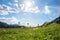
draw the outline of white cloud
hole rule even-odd
[[[19,6],[21,6],[21,10],[24,12],[32,13],[36,13],[40,12],[40,8],[39,10],[38,6],[36,6],[34,1],[31,1],[27,0],[29,1],[24,1],[24,3]]]
[[[57,9],[60,13],[60,9],[57,7],[51,7],[47,5],[44,6],[43,10],[39,9],[40,8],[36,5],[34,0],[23,0],[21,4],[20,4],[18,0],[14,0],[14,3],[9,2],[9,4],[10,6],[4,4],[0,4],[0,15],[8,15],[10,13],[18,13],[22,12],[27,13],[41,13],[50,14],[51,12],[52,11],[48,8],[53,8]],[[12,6],[12,7],[11,8],[11,6]]]
[[[18,0],[13,0],[16,2],[18,2]]]
[[[17,4],[19,4],[18,0],[14,0],[14,5],[17,9],[19,5]]]
[[[15,3],[15,6],[18,7],[18,3]]]
[[[0,10],[0,15],[7,15],[9,13],[5,10]]]
[[[0,21],[3,22],[10,24],[12,23],[13,24],[18,24],[19,20],[14,17],[8,18],[2,17],[1,19],[0,17]]]
[[[0,15],[4,15],[9,14],[5,11],[7,10],[2,10],[4,9],[2,4],[1,6],[0,4]],[[5,13],[6,13],[7,14],[5,14]]]
[[[15,8],[13,8],[4,4],[3,4],[1,5],[0,6],[0,15],[8,15],[10,13],[17,13],[21,10],[19,10]]]
[[[3,8],[0,4],[0,10],[3,9]]]
[[[22,12],[31,13],[39,13],[40,12],[40,8],[39,10],[38,6],[36,6],[34,1],[30,0],[26,1],[28,0],[22,2],[22,4],[19,3],[18,0],[14,0],[14,4],[9,2],[9,4],[10,6],[3,4],[1,5],[0,3],[0,15],[8,15],[10,13],[18,13]],[[18,4],[19,4],[19,5],[18,6]],[[12,6],[14,7],[11,7]]]
[[[14,11],[14,9],[9,6],[3,4],[1,5],[0,6],[0,15],[8,15],[8,13],[13,13]]]
[[[49,6],[45,5],[44,10],[45,15],[46,14],[50,14],[51,12],[49,8]]]

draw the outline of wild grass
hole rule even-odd
[[[31,28],[9,28],[5,29],[3,28],[1,29],[0,27],[0,40],[60,40],[60,25],[58,24],[53,23],[53,24],[50,25],[46,27],[45,26],[43,27]]]

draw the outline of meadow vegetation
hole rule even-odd
[[[0,30],[0,40],[60,40],[60,25],[55,23],[51,24],[46,27],[45,26],[41,27],[33,28],[4,28],[6,29],[2,28]]]

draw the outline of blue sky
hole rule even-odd
[[[45,22],[49,22],[53,20],[59,16],[60,14],[60,0],[0,0],[0,21],[5,22],[9,24],[18,24],[18,22],[20,22],[22,26],[23,25],[27,26],[26,22],[27,23],[31,24],[28,26],[36,26],[37,24],[41,24],[40,25],[44,23]]]

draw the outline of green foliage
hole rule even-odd
[[[0,40],[60,40],[60,25],[55,23],[52,24],[48,25],[48,27],[41,27],[37,29],[39,30],[33,30],[33,28],[12,28],[2,29],[4,28],[0,29]]]

